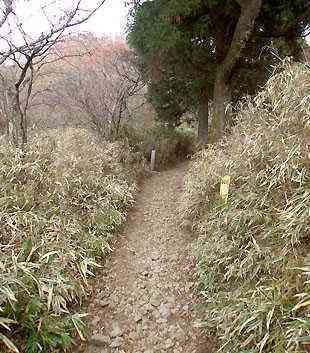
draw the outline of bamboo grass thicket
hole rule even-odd
[[[231,135],[223,142],[198,153],[187,176],[186,187],[181,208],[182,217],[191,221],[198,238],[195,246],[198,263],[199,290],[205,299],[205,326],[208,333],[218,338],[218,352],[250,353],[300,353],[309,351],[310,337],[310,111],[310,68],[304,64],[292,64],[286,61],[275,69],[275,73],[256,97],[244,99],[239,106],[237,123]],[[228,200],[224,203],[219,194],[221,179],[226,175],[231,177]]]
[[[66,348],[73,344],[74,338],[84,339],[85,331],[84,314],[79,306],[90,292],[89,280],[100,265],[101,258],[110,251],[109,240],[126,219],[126,209],[133,204],[137,177],[132,171],[140,171],[144,168],[143,159],[131,152],[129,147],[120,143],[99,142],[85,130],[69,128],[65,130],[57,130],[35,137],[26,152],[4,144],[0,146],[0,352],[7,348],[11,351],[32,353],[54,351],[59,348]]]

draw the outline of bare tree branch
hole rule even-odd
[[[2,13],[2,17],[0,19],[0,28],[5,24],[10,14],[13,13],[13,1],[11,0],[2,0],[2,2],[4,7],[5,8],[1,9]]]
[[[26,44],[19,46],[10,46],[9,50],[4,52],[0,53],[0,65],[6,61],[11,55],[17,52],[26,53],[33,51],[39,54],[41,50],[49,48],[55,44],[61,37],[65,31],[71,28],[75,27],[84,23],[100,9],[104,4],[106,0],[101,0],[96,7],[81,18],[76,18],[81,11],[84,12],[80,7],[82,0],[79,0],[75,7],[69,12],[68,12],[66,20],[62,23],[59,19],[60,24],[57,26],[51,26],[49,31],[46,34],[42,33],[40,37],[36,39],[31,42],[26,41]]]
[[[16,64],[15,68],[19,70],[19,74],[15,82],[11,87],[6,87],[11,101],[11,111],[9,119],[16,129],[14,141],[23,147],[27,142],[27,112],[29,108],[34,84],[43,66],[48,63],[48,58],[50,54],[54,54],[54,56],[49,64],[62,59],[55,58],[55,53],[51,53],[51,49],[58,43],[60,43],[66,31],[87,21],[96,11],[103,6],[106,0],[100,0],[96,7],[87,11],[82,8],[82,0],[78,0],[71,10],[65,10],[62,15],[58,19],[54,25],[52,21],[48,21],[49,25],[49,29],[46,33],[42,33],[38,38],[32,39],[29,34],[25,31],[21,22],[17,16],[13,11],[13,0],[3,0],[5,7],[3,11],[4,16],[0,20],[0,28],[6,21],[10,14],[15,21],[15,29],[23,41],[23,44],[16,44],[14,41],[16,33],[11,36],[7,35],[0,35],[0,37],[7,45],[7,49],[0,52],[0,65],[9,60]],[[47,13],[43,12],[46,17]]]

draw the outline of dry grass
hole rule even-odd
[[[268,82],[261,93],[251,100],[247,99],[240,103],[237,126],[227,140],[198,154],[188,175],[182,210],[183,217],[193,221],[193,228],[199,235],[196,248],[199,265],[199,287],[206,303],[206,329],[218,337],[218,352],[245,353],[272,352],[277,353],[308,352],[310,348],[310,261],[309,255],[310,225],[310,71],[307,65],[283,63]],[[232,178],[227,205],[219,198],[220,179],[228,174]]]
[[[0,352],[6,346],[15,351],[34,353],[48,351],[60,347],[65,348],[71,345],[76,334],[83,340],[84,330],[83,315],[75,312],[89,290],[88,280],[99,265],[100,259],[110,250],[109,239],[126,218],[126,209],[134,203],[136,173],[132,174],[131,170],[140,171],[144,166],[141,158],[130,151],[129,147],[118,143],[98,143],[86,130],[68,129],[64,131],[55,131],[45,136],[37,136],[25,154],[15,148],[5,145],[0,145],[0,270]]]

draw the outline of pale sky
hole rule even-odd
[[[53,22],[61,16],[63,10],[67,9],[73,4],[77,2],[77,0],[21,0],[17,2],[15,11],[18,16],[18,21],[24,25],[22,25],[26,33],[36,37],[50,28],[49,20]],[[85,23],[74,28],[74,32],[81,31],[87,31],[92,32],[98,35],[103,34],[108,34],[119,35],[124,34],[125,28],[127,11],[124,4],[125,0],[107,0],[94,16],[92,17]],[[82,0],[82,9],[91,9],[95,7],[99,0]],[[13,36],[16,36],[14,28],[16,25],[11,20],[11,32]],[[1,31],[9,30],[7,25]]]
[[[105,33],[110,34],[123,34],[125,29],[126,19],[126,11],[124,3],[124,0],[106,0],[106,2],[103,7],[103,8],[99,10],[97,14],[84,25],[79,27],[82,30],[98,33],[97,34]]]
[[[20,0],[15,2],[15,12],[17,17],[11,16],[5,24],[0,30],[0,48],[8,49],[7,38],[17,46],[24,43],[21,33],[17,26],[21,25],[29,41],[37,39],[41,34],[49,31],[51,27],[51,23],[57,24],[60,17],[79,0]],[[72,28],[68,33],[87,32],[91,32],[98,36],[103,35],[110,35],[114,38],[125,34],[125,30],[127,11],[125,7],[125,0],[107,0],[94,16],[92,17],[84,24]],[[81,6],[83,10],[87,10],[94,9],[99,0],[82,0]]]

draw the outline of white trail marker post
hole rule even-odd
[[[154,171],[155,167],[155,163],[156,151],[157,150],[153,149],[151,151],[151,171]]]

